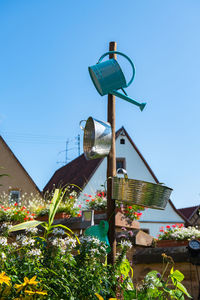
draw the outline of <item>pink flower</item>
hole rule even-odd
[[[80,208],[83,206],[79,205],[77,206]]]

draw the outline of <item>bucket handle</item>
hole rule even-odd
[[[83,130],[86,128],[81,125],[82,122],[86,122],[88,120],[81,120],[79,123],[79,127]]]
[[[120,171],[122,173],[123,173],[125,179],[128,179],[128,175],[126,170],[122,168],[118,168],[116,172],[118,175]]]
[[[128,60],[132,67],[133,73],[131,78],[128,84],[126,84],[126,87],[128,87],[133,81],[135,74],[135,68],[133,63],[130,58],[126,55],[118,51],[111,51],[104,53],[99,59],[97,63],[97,64],[100,63],[101,60],[106,56],[110,54],[118,54],[124,57]]]

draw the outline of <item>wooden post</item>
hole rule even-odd
[[[108,236],[111,248],[111,251],[108,256],[108,263],[113,264],[114,264],[115,259],[116,255],[116,246],[115,225],[115,200],[112,199],[112,187],[111,180],[108,178],[116,175],[116,160],[115,139],[115,96],[110,94],[108,94],[108,107],[107,114],[108,112],[107,119],[110,124],[111,124],[112,132],[112,142],[111,149],[109,155],[107,159],[107,213],[107,219],[109,223],[109,227]],[[117,46],[116,42],[110,42],[109,45],[109,51],[116,51]],[[111,54],[110,53],[109,58],[115,58],[116,60],[116,54]]]

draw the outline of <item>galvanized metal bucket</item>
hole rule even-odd
[[[112,136],[112,132],[110,123],[95,119],[91,117],[90,117],[86,120],[81,120],[80,125],[81,129],[84,130],[83,148],[85,157],[89,160],[104,157],[108,155],[110,151],[111,145]],[[81,124],[84,121],[86,122],[85,127],[82,127]]]
[[[112,198],[122,202],[125,202],[131,204],[139,205],[155,209],[159,209],[164,210],[171,195],[172,189],[163,185],[144,181],[141,180],[129,179],[127,174],[125,178],[113,177],[112,180]]]

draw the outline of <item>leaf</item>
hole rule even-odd
[[[120,265],[119,269],[120,269],[121,274],[124,275],[125,278],[128,277],[130,269],[131,269],[131,266],[128,260],[129,259],[124,259]]]
[[[185,287],[179,282],[177,284],[177,288],[190,298],[192,298]]]
[[[170,270],[171,276],[170,274],[171,278],[172,278],[176,279],[179,283],[180,282],[184,279],[184,276],[180,271],[177,270],[173,271],[172,274]]]
[[[9,229],[9,232],[12,232],[20,230],[24,230],[29,228],[36,227],[39,225],[41,225],[45,223],[46,222],[42,221],[32,220],[34,221],[29,221],[22,223],[18,224],[14,226]]]
[[[62,192],[62,190],[56,189],[55,189],[53,197],[51,201],[50,207],[49,210],[49,225],[51,225],[53,221],[56,211],[56,208],[59,200],[59,196]]]

